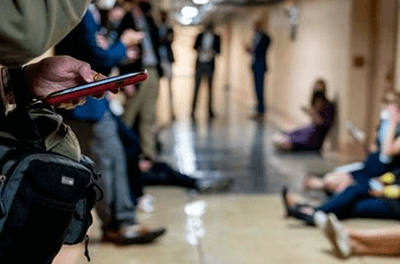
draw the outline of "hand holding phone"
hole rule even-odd
[[[60,105],[64,103],[68,103],[83,97],[95,95],[103,93],[107,91],[111,91],[125,86],[135,84],[142,82],[147,79],[148,74],[146,70],[141,72],[131,73],[119,76],[108,78],[101,80],[70,88],[51,93],[43,99],[44,102],[51,105]]]

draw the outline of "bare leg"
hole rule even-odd
[[[323,178],[324,189],[333,193],[340,193],[353,183],[353,179],[351,175],[352,174],[346,173],[334,172],[336,173],[330,173],[325,175]]]
[[[378,228],[367,230],[356,230],[348,229],[347,231],[351,239],[350,243],[354,254],[363,255],[395,255],[400,254],[400,226],[391,226],[393,227]]]
[[[325,185],[323,179],[319,177],[313,176],[309,177],[307,177],[304,182],[304,188],[308,190],[321,190],[325,188]]]

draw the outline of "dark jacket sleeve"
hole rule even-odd
[[[197,35],[195,42],[194,48],[196,51],[199,47],[200,49],[202,37],[203,34],[201,33]]]

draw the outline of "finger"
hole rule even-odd
[[[79,75],[87,82],[92,82],[94,81],[92,72],[90,65],[87,63],[82,62],[82,65],[79,66],[78,70],[77,70]]]
[[[63,103],[58,106],[58,108],[66,109],[67,110],[71,110],[75,108],[74,104],[71,102],[67,103]]]
[[[102,80],[107,78],[106,76],[102,74],[95,71],[91,70],[91,74],[94,81],[97,81]]]
[[[99,99],[103,99],[106,94],[105,91],[104,93],[100,93],[98,94],[92,95],[93,98],[97,99],[101,100]]]
[[[80,98],[78,103],[76,104],[79,106],[84,105],[86,102],[86,98]]]
[[[72,101],[72,104],[75,105],[80,105],[80,103],[82,99],[80,98],[81,99],[76,99]]]
[[[114,94],[120,93],[119,92],[121,88],[120,88],[110,91]]]

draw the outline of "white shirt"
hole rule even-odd
[[[203,34],[203,36],[200,50],[199,57],[199,61],[202,62],[210,62],[213,60],[214,56],[214,51],[213,53],[212,48],[214,41],[214,35],[212,32],[208,31]]]

